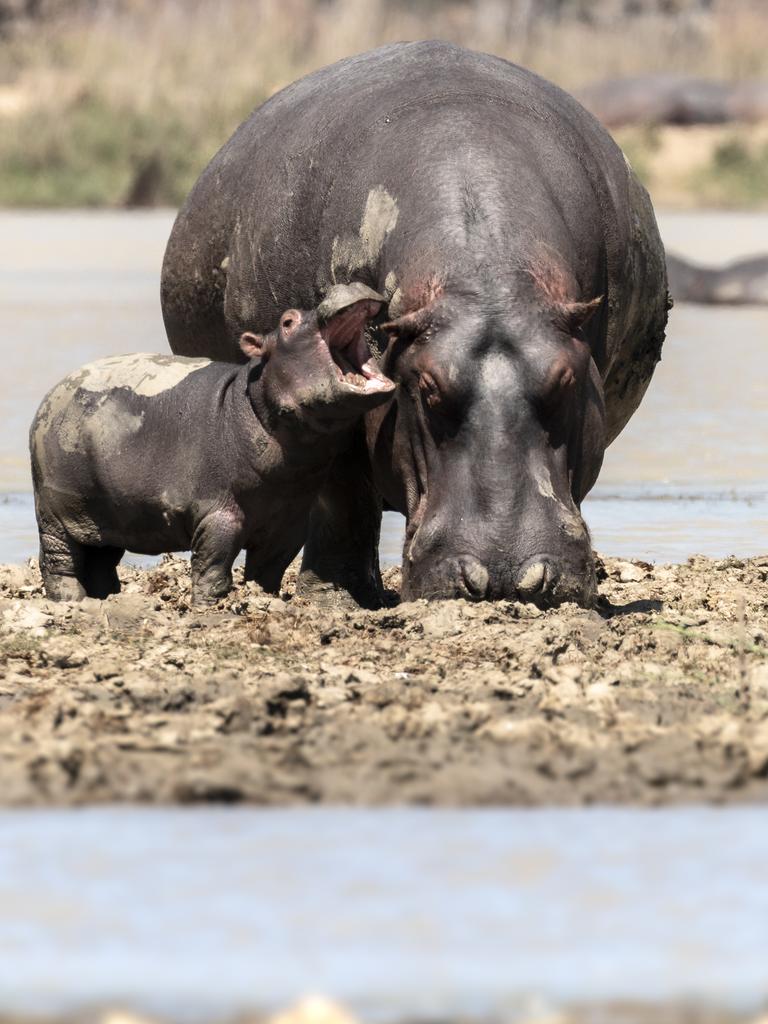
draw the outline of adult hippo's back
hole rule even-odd
[[[240,332],[265,330],[286,306],[314,307],[332,283],[363,282],[388,297],[388,310],[375,338],[386,373],[400,385],[392,402],[367,418],[354,449],[338,459],[313,513],[304,556],[302,586],[326,591],[348,590],[360,603],[375,604],[380,596],[377,548],[381,501],[407,515],[402,584],[405,597],[518,597],[549,605],[567,599],[588,603],[595,593],[593,555],[578,506],[597,478],[605,446],[617,436],[641,400],[660,354],[668,310],[663,251],[648,196],[606,131],[575,100],[550,83],[504,60],[438,42],[391,45],[320,70],[278,93],[252,114],[206,168],[179,214],[166,251],[162,285],[163,313],[173,352],[236,360]]]

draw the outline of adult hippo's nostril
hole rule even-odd
[[[592,604],[596,591],[595,575],[591,561],[582,567],[569,566],[566,562],[557,563],[551,554],[540,554],[529,558],[515,569],[502,565],[495,572],[492,562],[488,568],[476,555],[462,554],[442,559],[425,557],[416,562],[405,557],[403,564],[403,580],[401,596],[406,601],[424,598],[436,600],[456,598],[476,601],[510,599],[533,603],[541,608],[554,607],[570,600],[587,607]]]
[[[489,572],[478,560],[471,556],[462,556],[459,560],[461,576],[467,596],[473,600],[483,600],[486,596],[489,583]]]
[[[537,555],[525,563],[519,570],[515,584],[518,596],[523,600],[532,600],[543,597],[552,591],[558,579],[557,571],[551,562]]]

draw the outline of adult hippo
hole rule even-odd
[[[667,73],[631,77],[613,78],[590,84],[578,92],[579,99],[606,127],[615,128],[630,124],[669,124],[680,125],[724,123],[731,119],[729,105],[731,86],[726,82]]]
[[[695,303],[725,305],[768,305],[768,255],[760,255],[736,260],[721,266],[703,266],[667,252],[666,258],[671,296],[676,300]]]
[[[579,99],[606,127],[613,128],[634,124],[675,125],[720,124],[732,122],[759,122],[768,117],[768,80],[752,80],[731,82],[666,73],[610,79],[588,85],[579,92]]]
[[[664,256],[649,198],[608,133],[576,101],[550,83],[502,59],[439,42],[393,44],[320,70],[282,90],[253,113],[203,172],[178,216],[166,251],[162,282],[163,317],[173,352],[237,360],[239,335],[268,328],[287,304],[312,308],[333,283],[359,281],[384,294],[388,302],[371,339],[387,375],[399,384],[394,400],[367,417],[353,448],[337,460],[311,516],[302,569],[303,590],[346,591],[362,604],[375,605],[382,599],[377,550],[382,502],[407,516],[402,588],[405,597],[523,598],[548,606],[567,599],[589,604],[596,592],[592,550],[578,506],[597,478],[605,446],[617,436],[639,403],[660,355],[668,308]]]

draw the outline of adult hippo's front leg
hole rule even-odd
[[[361,436],[357,436],[350,450],[337,457],[321,492],[312,509],[297,589],[298,593],[321,603],[338,604],[356,604],[373,609],[381,607],[383,600],[383,586],[381,581],[378,552],[382,509],[381,499],[372,481],[370,461]]]

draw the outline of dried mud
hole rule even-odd
[[[121,568],[124,592],[105,601],[55,604],[44,599],[36,565],[0,567],[0,801],[6,804],[69,804],[111,801],[171,802],[509,804],[655,803],[768,799],[768,560],[767,556],[745,560],[693,559],[683,566],[657,566],[606,558],[596,610],[567,605],[547,612],[516,603],[412,602],[374,612],[318,607],[287,591],[277,599],[240,580],[230,596],[213,609],[190,609],[188,563],[170,557],[152,570]],[[385,582],[396,593],[399,570],[389,570]]]

